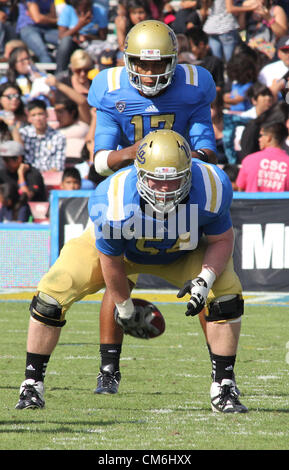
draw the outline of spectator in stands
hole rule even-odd
[[[223,132],[224,128],[223,117],[223,96],[221,91],[217,91],[215,100],[211,104],[211,115],[214,132],[216,141],[217,155],[217,163],[222,164],[227,163],[227,159],[223,143]]]
[[[15,22],[17,18],[18,11],[17,6],[17,2],[14,0],[1,0],[0,7],[0,55],[4,55],[5,45],[8,41],[17,38],[16,28]]]
[[[65,71],[60,74],[57,74],[56,79],[68,85],[81,94],[87,98],[88,92],[92,81],[88,77],[88,73],[94,68],[94,64],[89,54],[85,51],[81,49],[77,49],[71,56],[68,70]]]
[[[276,103],[270,108],[266,111],[261,114],[255,119],[250,119],[246,125],[241,137],[240,145],[241,145],[240,157],[240,161],[249,154],[257,152],[260,150],[258,138],[260,134],[260,130],[263,125],[276,122],[280,123],[285,124],[288,118],[288,114],[289,108],[288,104],[282,101]]]
[[[239,166],[236,164],[225,164],[222,169],[228,176],[232,184],[232,187],[233,191],[237,191],[239,190],[237,186],[236,181],[239,171]]]
[[[118,15],[115,19],[116,31],[119,52],[118,57],[118,65],[123,65],[123,52],[125,39],[128,32],[134,25],[151,18],[151,15],[149,7],[147,3],[141,0],[127,0],[125,7],[125,14]]]
[[[247,92],[247,96],[250,100],[253,106],[239,115],[246,118],[255,119],[271,108],[274,102],[274,98],[272,93],[270,89],[264,85],[258,82],[256,82],[253,86],[249,88]],[[237,126],[235,134],[235,148],[238,152],[241,150],[240,146],[240,142],[245,126]]]
[[[288,88],[289,66],[289,35],[283,37],[278,41],[277,46],[277,55],[279,60],[270,63],[264,66],[260,71],[258,77],[258,81],[269,87],[275,96],[281,98],[279,92]]]
[[[77,168],[71,167],[73,168],[66,168],[63,173],[62,178],[61,184],[60,188],[63,190],[79,190],[81,187],[81,177],[79,172]]]
[[[276,43],[280,38],[288,33],[288,20],[285,11],[280,5],[276,5],[274,0],[260,0],[260,4],[254,11],[248,12],[241,18],[239,20],[242,29],[246,29],[246,41],[250,47],[258,50],[267,56],[271,61],[275,56],[275,49]],[[250,2],[246,1],[242,3],[245,5]]]
[[[46,191],[43,179],[41,174],[37,169],[23,161],[24,151],[24,147],[20,143],[10,140],[0,143],[0,154],[4,163],[4,168],[0,170],[0,183],[10,183],[18,186],[19,194],[26,194],[28,201],[46,201]]]
[[[212,54],[208,43],[209,41],[208,35],[200,28],[192,28],[187,31],[186,35],[188,39],[191,51],[195,57],[195,64],[200,65],[209,70],[212,75],[215,82],[217,91],[220,91],[224,86],[224,61],[213,55]]]
[[[18,190],[16,185],[12,183],[4,183],[0,185],[0,223],[15,222],[22,222],[20,223],[28,222],[31,215],[31,212],[27,200],[26,194],[19,194]]]
[[[26,47],[24,42],[22,40],[18,39],[13,39],[11,40],[10,40],[5,43],[4,50],[2,57],[0,57],[0,62],[4,62],[5,63],[9,61],[9,58],[13,50],[18,47]]]
[[[175,20],[168,25],[173,29],[176,34],[185,34],[192,29],[197,28],[202,26],[201,17],[197,11],[197,7],[200,6],[200,1],[184,1],[180,3],[180,7],[175,14]]]
[[[59,123],[59,131],[66,137],[66,163],[78,163],[81,157],[81,152],[86,140],[89,129],[89,125],[79,119],[79,114],[77,104],[73,101],[66,98],[61,98],[55,105],[56,116]]]
[[[29,125],[22,128],[20,130],[21,137],[23,141],[25,153],[25,161],[33,166],[42,172],[50,170],[57,171],[63,171],[65,164],[66,139],[59,131],[51,128],[47,122],[47,107],[43,100],[35,99],[28,103],[27,108]]]
[[[81,47],[85,48],[91,41],[99,39],[103,41],[107,38],[107,33],[108,19],[106,9],[96,4],[90,0],[70,0],[69,4],[64,7],[61,12],[58,19],[58,27],[60,43],[59,44],[56,57],[57,73],[67,70],[70,60],[71,54],[77,49]]]
[[[284,123],[274,123],[267,125],[262,125],[260,132],[259,143],[260,151],[246,156],[243,160],[236,182],[237,186],[241,191],[250,192],[281,192],[289,190],[289,155],[281,148],[288,135],[288,131]]]
[[[64,76],[56,76],[52,74],[47,74],[46,82],[52,91],[50,101],[53,107],[62,100],[67,99],[72,101],[76,104],[81,121],[88,124],[90,123],[91,119],[90,109],[87,100],[86,95],[78,91],[69,82],[69,78],[67,81]]]
[[[252,103],[247,97],[247,91],[257,80],[258,71],[257,71],[255,63],[249,55],[242,53],[233,56],[227,64],[227,74],[231,84],[231,90],[223,94],[224,106],[231,111],[246,111],[252,107]]]
[[[231,59],[235,48],[240,41],[239,30],[239,25],[237,16],[248,11],[253,11],[260,5],[258,0],[253,0],[246,5],[236,5],[234,0],[202,0],[203,6],[203,14],[206,20],[202,29],[209,35],[209,44],[212,51],[213,55],[227,62]]]
[[[72,97],[71,93],[68,94],[67,89],[64,94],[58,85],[56,85],[55,98],[55,104],[64,95],[74,101],[78,104],[79,116],[82,121],[90,124],[92,116],[91,115],[90,107],[87,102],[88,92],[92,81],[89,77],[89,72],[94,69],[94,64],[89,54],[85,51],[81,49],[77,49],[71,56],[68,70],[56,75],[57,82],[67,85],[79,95]]]
[[[49,52],[47,44],[51,44],[56,47],[58,43],[58,38],[57,19],[54,0],[42,0],[34,1],[20,0],[18,6],[19,10],[16,30],[20,35],[20,37],[37,58],[39,62],[46,63],[52,63],[54,61]]]
[[[45,82],[45,74],[38,71],[30,55],[28,48],[25,46],[21,46],[13,49],[9,57],[7,75],[1,79],[1,83],[8,81],[12,83],[16,83],[21,88],[22,94],[22,98],[26,104],[26,102],[37,95],[49,103],[49,95],[51,90]]]
[[[18,129],[27,123],[27,117],[25,111],[24,105],[22,101],[22,93],[20,87],[14,83],[7,82],[0,85],[0,118],[4,119],[12,131],[15,126]]]

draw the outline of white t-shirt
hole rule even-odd
[[[263,67],[260,72],[258,77],[258,81],[267,86],[271,86],[274,79],[281,79],[289,70],[281,60],[274,62]]]

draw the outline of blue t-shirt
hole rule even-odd
[[[215,137],[211,119],[211,113],[210,106],[216,95],[216,89],[214,81],[210,73],[202,67],[184,64],[178,64],[172,82],[159,96],[151,97],[144,97],[130,84],[127,72],[125,67],[117,67],[103,70],[94,78],[89,91],[88,98],[89,104],[97,109],[97,124],[95,134],[95,151],[102,149],[110,150],[130,146],[153,130],[162,129],[171,129],[183,135],[188,141],[193,149],[207,148],[216,151]]]
[[[30,25],[34,25],[35,23],[32,19],[28,14],[28,11],[27,4],[32,3],[36,3],[38,6],[41,13],[41,14],[46,15],[50,13],[51,7],[54,3],[54,0],[42,0],[34,1],[24,0],[20,0],[18,7],[18,17],[16,27],[17,34],[20,30],[26,26]]]
[[[246,97],[247,90],[254,84],[251,82],[244,84],[240,84],[236,82],[232,84],[231,93],[229,97],[234,98],[238,95],[244,97]],[[235,105],[231,105],[230,108],[231,111],[245,111],[249,109],[253,106],[250,100],[249,99],[245,99],[245,100]]]
[[[228,230],[232,225],[230,214],[230,209],[232,198],[232,185],[227,175],[215,165],[203,163],[196,159],[192,159],[192,185],[188,198],[178,206],[177,217],[175,212],[163,219],[155,219],[149,205],[144,205],[136,188],[137,178],[135,165],[120,170],[106,179],[98,185],[88,202],[89,215],[95,226],[96,244],[97,249],[107,255],[116,256],[123,254],[131,261],[141,264],[165,264],[173,262],[188,252],[197,248],[199,240],[202,235],[218,235]]]
[[[99,28],[103,28],[107,27],[108,23],[108,18],[106,10],[100,6],[93,4],[92,9],[92,21],[81,29],[78,33],[85,35],[96,35]],[[70,5],[66,5],[62,10],[60,14],[57,22],[58,26],[67,27],[65,28],[71,29],[77,25],[79,20],[78,16],[75,9]]]

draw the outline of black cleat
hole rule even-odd
[[[44,387],[43,382],[38,381],[38,382],[32,379],[27,379],[21,384],[20,389],[20,395],[19,400],[15,407],[17,409],[31,409],[44,408],[45,404],[44,395],[43,397],[44,391]]]
[[[211,407],[214,412],[233,413],[245,413],[249,410],[239,401],[239,396],[236,390],[235,383],[231,380],[227,379],[223,379],[221,383],[215,382],[212,383],[210,392],[211,396]]]
[[[99,373],[97,377],[97,387],[94,392],[96,394],[115,394],[118,392],[119,382],[120,384],[121,375],[119,371],[115,371],[113,372],[111,371],[109,366],[107,366],[108,371],[104,369],[106,368],[101,368]]]

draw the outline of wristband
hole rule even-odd
[[[211,270],[207,268],[203,268],[199,275],[197,276],[203,278],[206,282],[209,289],[211,289],[212,286],[215,281],[216,277],[215,273]]]
[[[94,157],[94,164],[96,172],[100,175],[104,176],[108,176],[112,174],[113,174],[113,170],[110,169],[107,162],[109,153],[113,150],[99,150],[101,151],[97,151]]]
[[[210,162],[209,161],[209,158],[207,153],[203,150],[201,149],[196,150],[195,151],[198,155],[199,159],[206,163]]]
[[[22,186],[26,186],[26,182],[23,182],[18,184],[19,188],[24,187]]]
[[[118,304],[116,303],[115,305],[118,311],[119,315],[119,316],[121,319],[125,319],[130,318],[134,311],[134,305],[131,298],[129,297],[128,299],[123,302]]]

